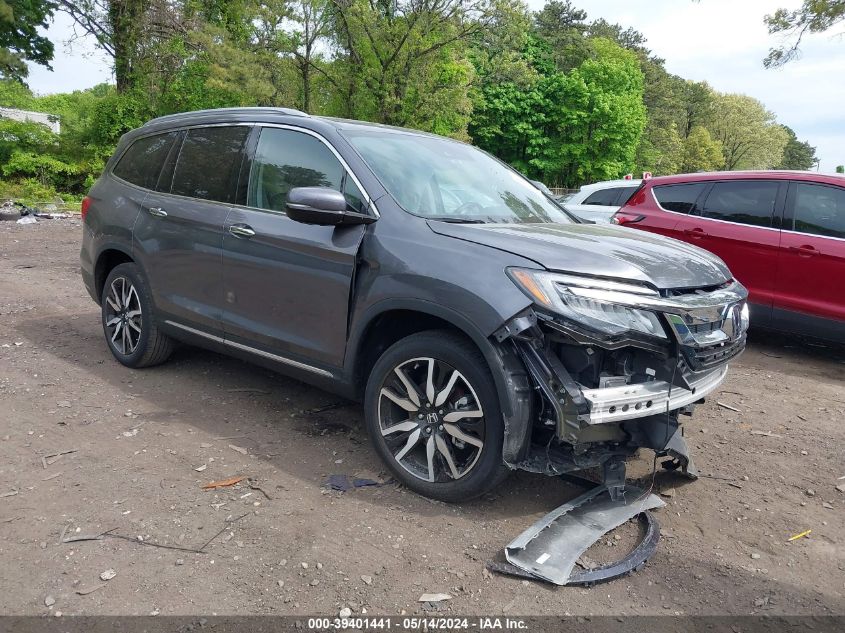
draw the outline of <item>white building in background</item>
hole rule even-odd
[[[59,119],[56,115],[38,112],[29,111],[10,108],[0,107],[0,118],[5,118],[19,121],[39,123],[49,128],[54,134],[60,134],[60,123]]]

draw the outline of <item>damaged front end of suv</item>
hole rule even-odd
[[[641,448],[653,449],[657,455],[669,457],[662,465],[695,478],[697,473],[683,437],[678,415],[688,414],[725,379],[729,361],[744,350],[749,319],[746,289],[734,279],[706,288],[661,289],[648,284],[512,267],[508,276],[533,300],[534,306],[511,320],[493,336],[522,360],[531,380],[531,402],[521,410],[530,412],[527,422],[514,419],[506,434],[503,457],[510,467],[553,475],[600,467],[610,495],[614,500],[624,493],[625,461]]]

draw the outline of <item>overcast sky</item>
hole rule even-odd
[[[667,71],[689,79],[706,81],[721,92],[742,92],[760,100],[777,115],[779,121],[793,128],[801,140],[807,140],[817,148],[822,170],[832,172],[836,165],[845,163],[845,37],[827,34],[806,38],[801,58],[778,70],[764,70],[762,60],[777,40],[766,32],[762,17],[779,7],[794,8],[800,6],[801,0],[609,0],[576,0],[573,4],[587,11],[589,20],[600,18],[634,28],[645,35],[654,54],[665,59]],[[57,45],[52,72],[38,66],[32,66],[28,84],[37,93],[61,92],[86,88],[112,79],[108,61],[87,42],[78,40],[69,45],[64,44],[74,36],[70,20],[60,13],[46,35]],[[543,6],[545,0],[528,0],[529,7],[536,10]]]

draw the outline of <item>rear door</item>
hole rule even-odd
[[[134,240],[139,259],[148,276],[155,304],[164,317],[180,324],[189,324],[205,331],[219,331],[223,300],[222,285],[222,247],[224,222],[231,206],[243,156],[243,150],[250,126],[226,126],[191,127],[185,132],[181,147],[170,156],[155,191],[147,195],[134,230]]]
[[[795,321],[797,313],[845,322],[845,188],[832,185],[803,182],[793,182],[789,185],[774,299],[776,325],[785,329],[807,329]]]
[[[780,218],[786,191],[786,181],[766,180],[726,180],[712,183],[703,200],[692,213],[680,217],[674,229],[674,236],[712,252],[724,260],[733,274],[749,291],[749,301],[754,304],[753,320],[762,325],[770,322],[780,238]]]
[[[155,190],[163,167],[171,153],[178,149],[180,138],[180,132],[168,132],[137,138],[123,153],[112,170],[111,176],[122,181],[120,188],[108,190],[118,191],[120,195],[98,194],[98,201],[110,200],[107,210],[108,223],[101,220],[95,230],[111,232],[113,237],[124,243],[132,241],[132,231],[145,200],[151,191]]]
[[[319,136],[307,130],[285,127],[256,128],[255,148],[249,165],[245,165],[242,181],[249,181],[243,204],[234,206],[227,220],[223,244],[223,284],[226,303],[223,318],[226,341],[258,348],[297,365],[299,361],[327,366],[341,366],[345,351],[350,295],[359,246],[366,230],[365,226],[321,226],[304,224],[290,219],[284,211],[287,193],[294,187],[315,186],[329,187],[343,192],[352,211],[366,212],[367,208],[360,188],[335,151]]]

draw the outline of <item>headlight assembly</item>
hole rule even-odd
[[[625,306],[648,298],[655,299],[660,297],[657,292],[645,287],[631,284],[593,279],[529,269],[509,268],[507,272],[513,281],[540,306],[558,314],[570,321],[605,335],[614,336],[632,332],[647,336],[665,339],[666,335],[660,320],[654,312]]]

